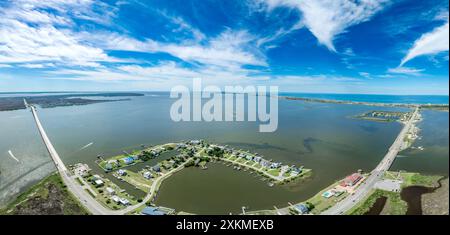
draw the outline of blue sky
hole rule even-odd
[[[448,72],[449,17],[448,0],[360,0],[356,1],[340,0],[160,0],[147,1],[129,0],[106,1],[84,0],[2,0],[0,4],[0,91],[130,91],[169,90],[173,86],[191,84],[192,78],[203,77],[204,84],[225,85],[278,85],[280,91],[293,92],[336,93],[400,94],[448,94]]]

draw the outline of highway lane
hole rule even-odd
[[[358,203],[366,197],[374,187],[376,183],[382,179],[383,175],[391,166],[393,162],[399,151],[400,151],[405,147],[405,143],[404,139],[406,135],[412,127],[412,125],[416,119],[419,112],[418,106],[414,111],[410,118],[404,126],[385,156],[377,166],[370,174],[367,178],[358,188],[354,194],[350,195],[329,209],[320,214],[327,215],[336,215],[343,214],[352,208]]]

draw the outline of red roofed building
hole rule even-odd
[[[356,184],[363,178],[361,174],[357,173],[353,173],[353,174],[348,176],[342,181],[341,181],[340,185],[344,187],[349,186],[354,186]]]

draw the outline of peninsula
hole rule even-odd
[[[412,108],[419,107],[425,109],[430,109],[440,111],[449,111],[449,104],[422,104],[400,103],[389,103],[367,102],[355,101],[339,100],[323,99],[313,98],[297,97],[285,96],[281,96],[279,97],[288,100],[295,100],[307,102],[325,103],[338,104],[344,104],[363,105],[367,106],[386,107],[395,107]]]
[[[128,93],[82,93],[60,94],[50,94],[44,93],[47,95],[33,94],[32,96],[28,95],[22,95],[11,97],[0,97],[0,111],[10,111],[22,109],[26,109],[26,106],[23,101],[25,98],[29,104],[34,104],[39,106],[43,108],[49,108],[65,106],[85,105],[106,102],[122,101],[129,100],[129,98],[120,98],[123,97],[143,96],[143,94],[137,93]],[[102,97],[102,99],[92,99],[97,97]],[[120,97],[119,98],[111,99],[115,97]],[[104,99],[104,98],[108,97],[110,99]]]

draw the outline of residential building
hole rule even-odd
[[[146,207],[140,212],[144,215],[165,215],[166,213],[162,211],[155,207],[147,206],[149,207]]]
[[[106,189],[105,189],[108,194],[111,195],[115,195],[115,190],[114,189],[110,187],[106,187]]]
[[[364,177],[361,174],[357,173],[353,173],[353,174],[348,176],[342,181],[341,181],[340,185],[344,187],[349,186],[351,186],[350,187],[355,185]]]
[[[152,176],[151,172],[147,171],[143,173],[143,177],[147,179],[151,179],[152,177]]]
[[[118,203],[120,202],[120,198],[117,196],[115,195],[110,198],[115,202]]]
[[[96,186],[101,186],[105,183],[101,180],[99,179],[97,180],[95,180],[94,183]]]
[[[128,165],[133,163],[134,162],[134,158],[130,156],[129,157],[123,158],[122,159],[123,162]]]
[[[305,204],[301,203],[303,204],[298,204],[294,206],[297,211],[301,214],[305,214],[309,212],[309,211],[308,207]]]
[[[162,171],[161,170],[159,165],[158,164],[152,167],[153,171],[158,172]]]
[[[124,198],[120,198],[119,202],[123,205],[127,206],[128,205],[131,203],[126,199]]]

